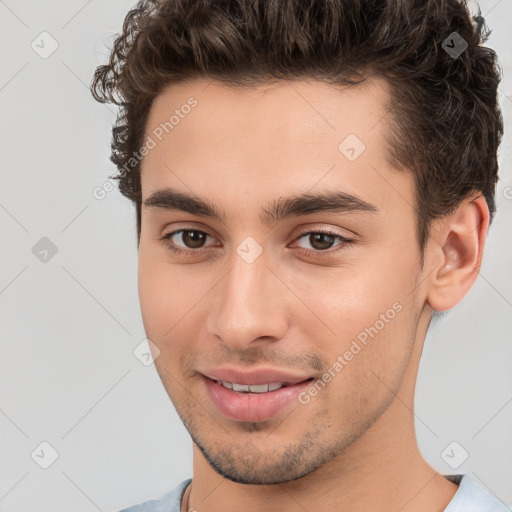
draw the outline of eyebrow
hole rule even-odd
[[[260,221],[265,225],[269,225],[286,218],[313,214],[318,212],[339,213],[366,212],[379,214],[380,210],[373,204],[365,201],[356,196],[337,190],[313,194],[307,193],[290,196],[285,198],[281,197],[272,201],[260,211]],[[176,210],[207,218],[215,219],[225,224],[226,215],[212,203],[193,195],[171,188],[166,188],[155,191],[144,200],[143,204],[145,208],[164,210]]]

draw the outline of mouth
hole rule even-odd
[[[212,379],[203,375],[203,379],[208,396],[215,407],[225,418],[237,421],[243,421],[258,422],[268,420],[282,413],[292,404],[297,402],[297,396],[310,385],[314,378],[312,377],[296,383],[282,382],[271,382],[260,384],[243,384]]]
[[[250,393],[257,394],[275,391],[283,387],[287,387],[294,384],[283,382],[276,382],[256,385],[242,384],[231,382],[227,382],[219,380],[210,379],[223,386],[228,389],[241,393]]]

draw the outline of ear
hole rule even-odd
[[[429,283],[427,297],[428,304],[435,310],[444,311],[452,308],[460,302],[472,287],[478,275],[482,261],[487,231],[489,226],[489,211],[485,198],[481,195],[464,200],[455,212],[436,221],[437,226],[432,231],[435,238],[431,247],[432,254],[430,260],[435,262],[428,279]]]

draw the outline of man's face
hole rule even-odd
[[[385,136],[390,129],[384,107],[389,93],[385,82],[378,81],[342,89],[315,81],[281,82],[250,89],[228,89],[215,82],[196,80],[168,87],[154,100],[145,132],[155,143],[142,163],[142,211],[139,256],[139,293],[146,335],[161,350],[155,364],[167,392],[195,443],[215,470],[232,481],[259,484],[285,482],[304,476],[342,453],[383,415],[399,388],[406,371],[415,339],[422,338],[416,331],[425,300],[425,292],[415,284],[421,281],[419,248],[415,237],[414,186],[412,174],[393,170],[387,162]],[[226,368],[240,370],[235,382],[243,383],[253,369],[285,371],[290,380],[311,381],[256,395],[227,390],[209,378]],[[278,201],[303,195],[333,194],[339,192],[354,196],[373,206],[373,210],[356,207],[355,201],[335,210],[316,207],[275,218],[268,215]],[[213,205],[222,219],[164,207],[165,199],[144,204],[155,193],[169,188]],[[170,247],[186,251],[175,254]]]

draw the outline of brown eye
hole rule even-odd
[[[182,240],[187,248],[194,249],[201,248],[206,239],[207,234],[196,230],[182,230]]]
[[[309,242],[314,249],[319,250],[325,250],[330,248],[334,243],[335,237],[328,234],[319,232],[320,233],[314,233],[309,235]]]
[[[305,253],[309,255],[320,255],[323,251],[327,254],[331,254],[339,249],[340,250],[346,247],[354,241],[334,232],[318,230],[316,231],[311,231],[303,233],[298,239],[300,247],[305,250]],[[303,239],[312,249],[300,245]],[[331,251],[327,250],[334,246],[338,248]],[[338,239],[339,243],[335,244]]]
[[[201,252],[206,246],[204,245],[208,237],[211,238],[209,234],[195,229],[181,229],[167,234],[162,237],[163,242],[173,253],[183,253],[192,254]]]

